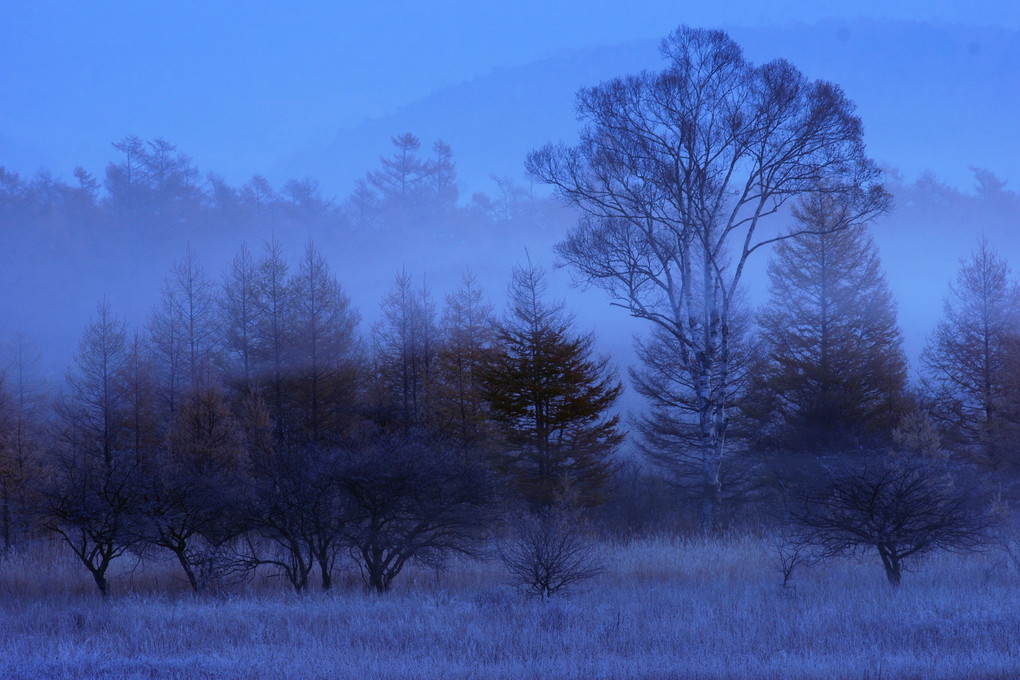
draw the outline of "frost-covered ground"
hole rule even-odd
[[[279,580],[256,582],[227,597],[191,597],[169,567],[145,565],[114,577],[114,595],[106,603],[93,593],[83,571],[50,549],[10,559],[0,565],[0,678],[524,678],[1020,678],[1020,573],[998,554],[937,556],[906,575],[900,589],[890,588],[875,557],[863,562],[833,562],[796,573],[793,588],[783,590],[768,542],[751,536],[722,539],[651,539],[605,546],[607,571],[566,596],[546,602],[530,599],[505,585],[497,564],[462,562],[441,573],[423,570],[400,575],[391,594],[381,597],[366,593],[354,574],[330,594],[292,595]]]

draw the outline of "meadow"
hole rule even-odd
[[[355,570],[338,579],[333,591],[295,595],[281,579],[265,575],[219,595],[193,595],[168,562],[122,560],[110,599],[99,598],[88,576],[58,544],[35,546],[0,562],[0,678],[128,678],[132,679],[465,678],[737,678],[760,679],[813,678],[1020,678],[1020,574],[1002,552],[936,555],[917,565],[898,589],[889,586],[876,559],[831,561],[795,572],[791,587],[783,588],[770,541],[750,534],[703,538],[658,537],[603,544],[604,572],[567,593],[547,600],[532,598],[509,585],[498,561],[459,560],[444,570],[414,569],[401,575],[387,595],[368,593]]]

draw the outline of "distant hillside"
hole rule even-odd
[[[1020,161],[1014,151],[1020,147],[1020,128],[1014,123],[1020,104],[1016,67],[1020,62],[1020,32],[991,28],[976,29],[924,24],[865,21],[775,28],[731,29],[730,33],[743,46],[748,57],[758,63],[780,57],[788,59],[810,77],[836,81],[858,105],[873,156],[914,179],[926,168],[959,189],[972,186],[969,165],[989,168],[998,175],[1020,183]],[[388,150],[390,136],[410,130],[425,140],[441,138],[453,147],[464,193],[490,189],[489,173],[519,177],[526,152],[548,141],[570,141],[577,136],[573,103],[575,91],[608,78],[663,66],[655,40],[558,54],[522,67],[503,69],[435,93],[395,113],[338,132],[335,138],[319,147],[307,149],[279,163],[274,174],[282,178],[307,175],[320,179],[327,194],[346,195],[357,177]]]

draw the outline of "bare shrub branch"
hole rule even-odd
[[[523,514],[514,521],[512,533],[498,545],[498,554],[516,584],[533,594],[546,598],[578,582],[597,576],[603,569],[597,547],[584,532],[575,513],[565,508],[554,507],[536,514]]]

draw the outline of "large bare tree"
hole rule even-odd
[[[724,481],[719,474],[726,456],[731,387],[730,324],[745,264],[754,252],[779,239],[798,235],[799,229],[786,233],[765,226],[789,199],[821,191],[847,208],[848,222],[860,222],[886,208],[888,196],[877,182],[879,173],[865,152],[860,121],[839,86],[823,81],[810,82],[791,64],[781,59],[757,67],[745,60],[738,45],[724,32],[679,27],[662,42],[661,51],[668,62],[666,70],[617,78],[578,93],[577,112],[583,124],[578,146],[547,146],[528,155],[528,170],[555,188],[560,196],[581,210],[580,222],[558,249],[560,257],[574,268],[582,281],[606,289],[613,303],[646,320],[674,339],[671,365],[688,376],[693,396],[676,416],[692,428],[702,479],[703,521],[714,524]]]

